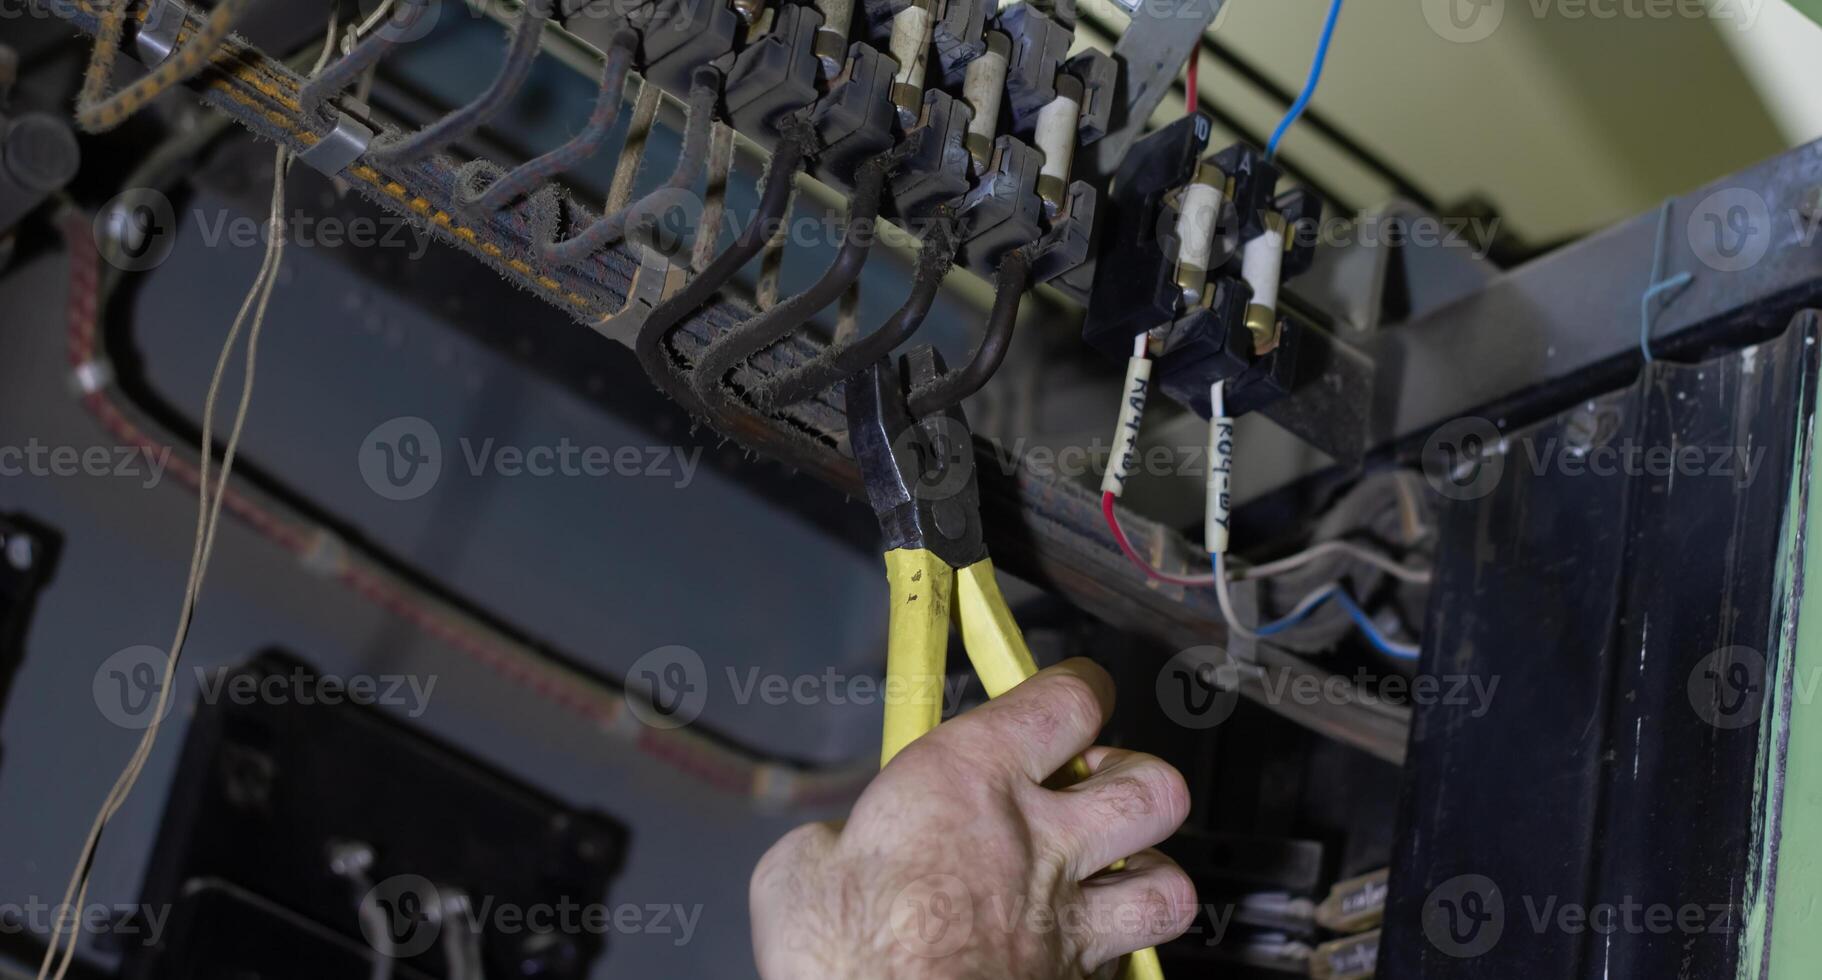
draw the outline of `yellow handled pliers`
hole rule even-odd
[[[851,449],[860,467],[867,494],[883,531],[890,598],[888,656],[881,765],[941,722],[950,622],[959,624],[965,650],[989,697],[998,697],[1037,673],[1036,663],[999,588],[982,530],[973,436],[959,405],[925,418],[913,418],[908,407],[911,389],[935,383],[943,371],[940,355],[928,346],[907,353],[899,369],[884,360],[859,373],[845,384]],[[1155,949],[1130,955],[1121,974],[1128,980],[1163,980]],[[1086,763],[1074,759],[1063,779],[1071,783],[1088,777]]]

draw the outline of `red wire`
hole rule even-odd
[[[1130,561],[1152,579],[1170,584],[1187,587],[1207,587],[1213,584],[1211,578],[1188,578],[1175,576],[1159,571],[1136,552],[1119,523],[1116,511],[1116,496],[1111,492],[1104,492],[1102,498],[1102,512],[1110,531],[1121,550]]]
[[[1199,46],[1191,52],[1187,61],[1185,87],[1186,85],[1186,116],[1194,116],[1198,111],[1199,92],[1198,75],[1200,50]]]

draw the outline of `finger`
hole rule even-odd
[[[1183,935],[1192,923],[1198,907],[1194,885],[1186,873],[1171,860],[1152,850],[1133,856],[1124,871],[1109,873],[1084,884],[1082,928],[1076,937],[1082,970],[1087,973],[1114,959],[1140,949],[1161,945]]]
[[[1190,801],[1186,782],[1179,772],[1157,757],[1129,751],[1101,749],[1092,753],[1093,776],[1073,786],[1044,796],[1032,812],[1035,833],[1061,846],[1071,880],[1081,881],[1120,860],[1158,844],[1172,835],[1187,819]]]
[[[929,736],[976,757],[986,751],[1000,756],[1034,782],[1041,782],[1091,745],[1113,709],[1114,685],[1106,671],[1092,662],[1078,657],[1040,672],[1003,695],[942,726]]]
[[[1115,758],[1132,754],[1129,750],[1120,749],[1106,746],[1093,746],[1083,752],[1082,757],[1090,773],[1098,771]]]

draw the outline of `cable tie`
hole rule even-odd
[[[647,727],[634,709],[631,700],[641,696],[629,691],[623,694],[612,719],[601,727],[604,732],[630,742],[636,742],[642,735]]]
[[[316,143],[296,154],[299,160],[328,177],[335,178],[365,155],[375,135],[374,129],[354,117],[345,107],[337,119],[331,132],[321,137]]]
[[[70,384],[73,393],[80,397],[85,397],[99,393],[112,385],[116,376],[110,362],[105,357],[96,355],[73,368],[70,377]]]
[[[754,768],[751,796],[754,805],[761,810],[774,811],[788,809],[796,798],[800,774],[789,768],[770,763],[761,763]]]
[[[181,31],[187,21],[187,11],[184,5],[176,0],[155,0],[136,35],[134,49],[137,56],[146,68],[155,68],[169,58],[176,48]]]
[[[306,549],[299,555],[300,563],[306,570],[321,577],[328,578],[338,576],[348,565],[348,550],[346,545],[338,536],[327,530],[318,528],[312,533]]]

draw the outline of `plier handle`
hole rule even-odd
[[[998,586],[982,533],[972,434],[959,406],[929,418],[911,418],[907,408],[910,389],[942,375],[940,355],[925,345],[905,356],[902,370],[882,360],[849,380],[846,392],[851,447],[861,468],[868,496],[882,527],[891,600],[887,667],[888,689],[882,764],[939,722],[951,620],[960,624],[966,650],[990,697],[997,697],[1036,673],[1036,664]]]
[[[898,367],[884,359],[857,374],[845,384],[850,444],[885,539],[885,557],[890,598],[888,655],[881,765],[940,723],[951,620],[959,624],[965,650],[989,697],[996,698],[1038,673],[1035,660],[999,587],[982,531],[972,432],[959,405],[929,417],[914,418],[908,409],[911,391],[944,375],[940,354],[923,345],[909,352]],[[1127,980],[1164,980],[1155,950],[1145,949],[1129,957],[1120,974]],[[1076,758],[1061,777],[1071,784],[1090,776],[1084,760]]]

